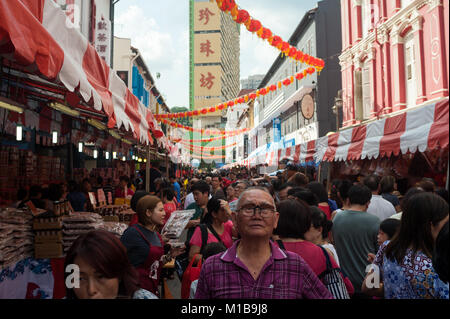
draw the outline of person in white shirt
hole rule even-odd
[[[184,204],[184,209],[186,210],[189,205],[195,202],[195,200],[192,192],[191,192],[186,196]],[[192,178],[190,182],[190,187],[188,188],[191,188],[195,183],[199,181],[200,180],[196,178]]]
[[[365,178],[363,182],[365,186],[366,186],[372,191],[372,196],[367,212],[368,213],[376,216],[382,221],[388,218],[397,213],[395,207],[388,201],[383,198],[379,193],[380,189],[379,178],[374,175],[370,175]]]

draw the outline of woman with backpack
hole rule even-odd
[[[233,237],[237,237],[237,234],[233,226],[233,222],[230,220],[231,216],[231,211],[229,205],[225,200],[213,197],[208,201],[207,208],[207,212],[201,221],[200,225],[196,227],[194,233],[189,242],[189,261],[197,254],[197,260],[201,259],[202,248],[208,244],[214,242],[220,242],[224,244],[227,249],[233,245]]]
[[[349,295],[353,294],[354,290],[353,286],[348,278],[343,275],[333,257],[329,254],[325,248],[306,240],[305,235],[310,229],[312,224],[311,209],[306,203],[296,200],[286,200],[277,204],[277,210],[279,214],[279,218],[277,227],[273,232],[281,239],[276,242],[281,249],[296,253],[303,258],[312,270],[330,291],[336,299],[348,299]],[[333,285],[333,280],[330,280],[330,275],[338,285]]]

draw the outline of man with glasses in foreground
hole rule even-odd
[[[236,211],[232,214],[234,222],[241,237],[233,246],[224,253],[209,258],[202,267],[195,299],[332,299],[333,297],[302,258],[296,254],[282,250],[270,240],[273,230],[277,225],[279,217],[273,198],[263,187],[253,187],[244,191],[239,198]]]

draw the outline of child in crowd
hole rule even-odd
[[[401,223],[400,220],[395,219],[391,218],[389,218],[380,223],[380,227],[377,238],[378,245],[381,246],[385,241],[390,240],[391,240],[399,228]],[[371,264],[373,262],[375,258],[374,254],[369,253],[368,256],[368,260]]]
[[[203,250],[202,260],[202,264],[203,263],[210,257],[221,253],[227,250],[225,246],[221,243],[213,242],[215,243],[210,243],[205,246]],[[190,294],[189,299],[194,299],[196,293],[198,281],[198,279],[194,281],[193,281],[190,288]]]

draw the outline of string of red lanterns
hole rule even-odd
[[[203,135],[225,135],[234,134],[238,135],[246,132],[251,130],[247,128],[233,131],[225,131],[205,129],[197,129],[187,126],[180,124],[176,122],[164,119],[161,119],[161,122],[175,128],[178,128],[193,132],[201,133]]]
[[[209,151],[224,150],[228,148],[236,146],[238,143],[236,142],[232,144],[221,146],[210,147],[194,145],[181,142],[182,145],[191,149],[194,149],[204,151]]]
[[[254,92],[238,98],[220,104],[215,106],[198,110],[184,112],[163,114],[158,114],[154,116],[157,121],[163,122],[163,119],[171,119],[188,118],[201,116],[219,111],[232,107],[238,104],[246,103],[251,100],[254,100],[260,96],[264,96],[271,92],[273,92],[282,89],[284,85],[287,87],[293,84],[295,79],[299,80],[299,81],[308,76],[313,74],[317,71],[314,67],[310,67],[285,79],[274,84],[269,85],[265,88],[258,89]]]
[[[244,25],[247,29],[249,31],[255,34],[260,38],[279,50],[286,56],[300,62],[316,68],[319,74],[325,65],[325,62],[321,59],[309,55],[296,48],[285,41],[279,36],[275,35],[270,29],[264,27],[260,21],[252,18],[248,12],[248,11],[240,9],[234,0],[215,0],[220,10],[231,15],[236,23]],[[214,3],[214,0],[210,1]]]

